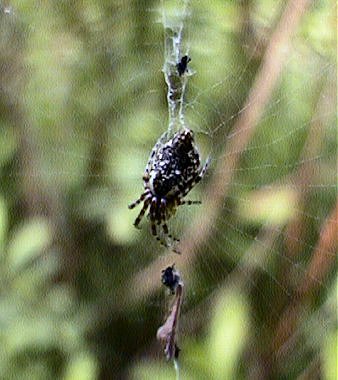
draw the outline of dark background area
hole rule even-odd
[[[242,147],[226,195],[211,218],[210,196],[225,174],[219,165],[229,156],[227,148],[237,139],[232,127],[246,109],[244,105],[265,62],[264,55],[286,6],[286,1],[217,1],[191,1],[184,31],[184,47],[192,58],[186,97],[186,121],[196,134],[203,162],[209,154],[212,162],[206,177],[192,192],[191,199],[202,199],[203,205],[180,208],[169,226],[187,249],[179,256],[161,247],[151,235],[146,217],[139,232],[132,226],[137,213],[126,207],[142,193],[142,174],[151,149],[169,124],[163,73],[164,55],[161,1],[24,1],[0,2],[0,379],[175,379],[173,365],[165,361],[161,344],[156,341],[156,332],[166,314],[169,295],[160,286],[161,269],[175,262],[186,284],[180,325],[181,379],[335,379],[337,367],[336,258],[337,221],[336,190],[336,2],[318,0],[307,7],[289,43],[290,47],[264,111],[246,145]],[[168,17],[180,9],[181,2],[164,2]],[[200,235],[204,237],[196,246],[189,245]]]

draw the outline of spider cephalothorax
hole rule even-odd
[[[199,204],[199,201],[189,201],[183,199],[188,193],[202,178],[207,168],[207,163],[201,167],[199,154],[194,142],[193,132],[190,129],[186,128],[178,132],[169,140],[166,139],[166,134],[156,143],[152,151],[143,176],[145,190],[138,199],[129,206],[130,210],[142,202],[143,206],[134,223],[137,228],[149,206],[149,215],[152,233],[160,241],[157,225],[161,227],[164,239],[163,244],[168,247],[170,246],[168,239],[176,241],[178,240],[169,235],[167,223],[171,216],[175,214],[177,207],[184,204]]]

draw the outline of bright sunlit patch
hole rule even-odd
[[[283,225],[295,215],[295,209],[297,198],[297,194],[295,190],[290,187],[273,187],[266,187],[256,191],[254,191],[239,199],[238,210],[239,215],[245,220],[251,223],[268,223],[274,225]]]
[[[208,351],[210,365],[210,369],[213,374],[212,378],[217,379],[236,379],[236,366],[248,336],[249,327],[249,312],[247,303],[242,294],[237,291],[229,290],[231,291],[224,291],[218,301],[214,310],[213,319],[211,325],[211,329],[209,338]]]
[[[124,207],[114,207],[111,212],[107,215],[107,231],[108,235],[112,238],[112,240],[116,241],[122,244],[124,243],[128,243],[134,240],[137,236],[139,232],[138,230],[134,228],[133,224],[134,216],[130,213],[128,213],[128,209]]]
[[[51,244],[52,240],[52,231],[50,226],[45,219],[36,218],[31,220],[20,227],[13,236],[9,243],[8,252],[8,258],[12,268],[17,270],[41,254],[41,252]]]
[[[98,373],[98,367],[94,355],[85,352],[77,355],[71,359],[66,370],[66,373],[64,377],[65,380],[92,380],[97,379]]]

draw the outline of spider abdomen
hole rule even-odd
[[[199,160],[191,161],[189,157],[178,157],[172,156],[170,161],[166,161],[165,164],[154,168],[154,169],[151,173],[151,177],[150,181],[152,186],[153,194],[159,196],[164,196],[173,195],[179,191],[185,188],[189,181],[195,177],[199,173],[195,171],[197,171],[199,167]]]
[[[174,190],[179,188],[178,187],[177,178],[176,178],[172,176],[166,177],[168,176],[159,176],[154,178],[152,182],[153,194],[158,197],[165,197],[169,195],[174,192],[176,191]]]

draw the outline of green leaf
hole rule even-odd
[[[65,373],[64,380],[93,380],[97,378],[98,367],[94,356],[87,353],[81,353],[72,358],[69,363]]]
[[[325,338],[324,343],[322,349],[323,371],[324,375],[323,380],[336,380],[337,378],[338,370],[337,351],[338,333],[338,329],[336,328],[328,332],[328,334]],[[337,304],[338,278],[336,281],[334,288],[333,295],[332,310],[335,314]]]
[[[13,354],[20,351],[34,347],[41,350],[47,350],[58,345],[59,335],[54,321],[43,316],[34,317],[32,313],[29,317],[24,317],[18,316],[16,320],[7,327],[7,338],[6,345],[8,352]]]
[[[206,349],[208,351],[211,375],[211,379],[236,379],[236,365],[240,357],[248,336],[249,326],[249,312],[247,303],[242,294],[238,291],[230,290],[221,295],[214,310],[214,312],[209,339],[209,343]]]
[[[245,202],[240,202],[238,205],[238,211],[241,217],[249,222],[260,223],[267,223],[275,225],[283,225],[294,216],[294,211],[296,207],[297,195],[292,189],[288,188],[268,187],[248,194],[245,198]]]

